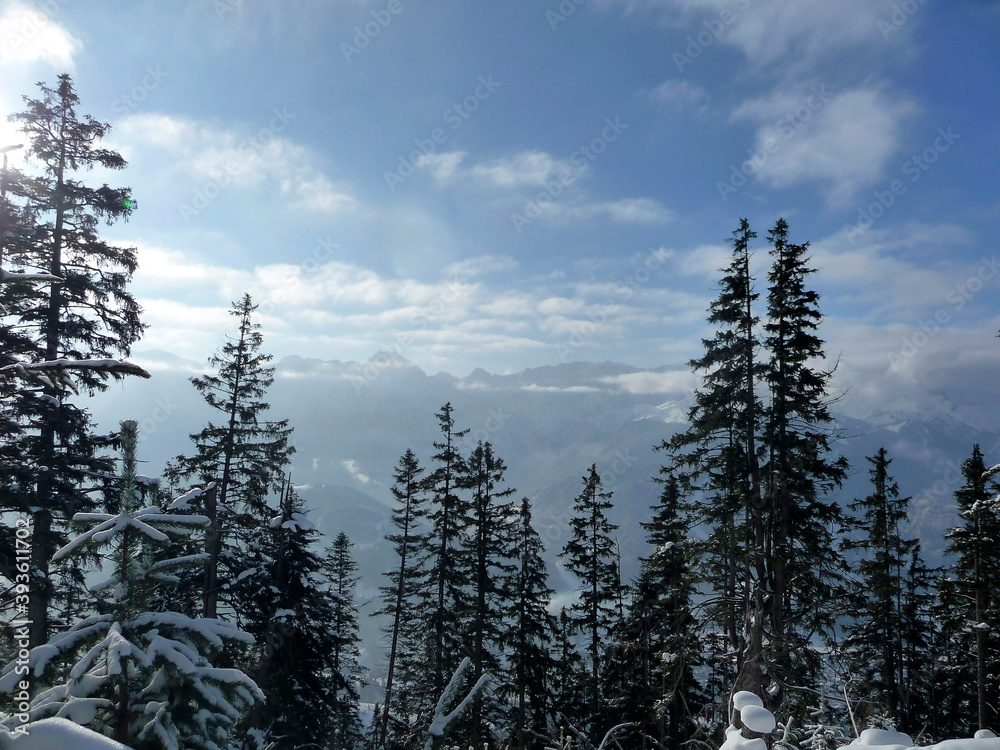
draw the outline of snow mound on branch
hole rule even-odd
[[[129,750],[127,746],[105,737],[66,719],[60,718],[50,718],[28,724],[25,733],[12,734],[0,733],[0,750],[52,750],[56,748],[72,748],[72,750]]]
[[[755,694],[748,691],[738,691],[732,696],[733,706],[736,711],[741,711],[748,706],[754,706],[763,707],[763,701]]]
[[[748,739],[743,736],[740,730],[730,725],[726,730],[726,739],[719,750],[767,750],[767,745],[764,739],[760,738],[752,739]]]
[[[776,728],[776,720],[773,714],[767,709],[762,706],[752,705],[745,705],[740,711],[740,718],[743,724],[751,731],[763,734],[769,734]]]
[[[900,745],[906,747],[912,746],[913,742],[910,736],[903,733],[891,730],[874,728],[870,728],[862,731],[859,737],[851,745],[878,746],[891,746]]]
[[[867,729],[862,732],[861,736],[837,750],[858,750],[865,748],[877,747],[883,750],[891,749],[914,750],[1000,750],[1000,739],[987,730],[980,730],[975,738],[946,740],[935,744],[916,748],[912,746],[912,741],[907,735],[887,730]]]

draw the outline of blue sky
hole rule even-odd
[[[743,215],[759,233],[758,278],[763,289],[767,265],[764,238],[778,216],[788,219],[794,241],[812,241],[831,357],[841,357],[840,385],[870,399],[935,397],[994,380],[1000,364],[997,231],[1000,213],[996,166],[1000,161],[1000,3],[990,0],[795,0],[549,0],[539,3],[393,0],[202,0],[184,3],[4,0],[0,5],[0,113],[12,113],[37,81],[72,72],[84,111],[115,126],[109,142],[130,160],[126,172],[91,177],[132,186],[139,207],[130,222],[107,229],[107,237],[139,247],[140,269],[134,285],[150,328],[138,351],[158,349],[201,362],[220,343],[229,302],[248,289],[262,305],[268,348],[275,353],[358,361],[389,348],[426,369],[464,375],[478,365],[499,372],[576,360],[618,360],[645,367],[683,362],[699,353],[706,308],[727,253],[725,241]],[[18,142],[12,124],[2,122],[0,145]]]

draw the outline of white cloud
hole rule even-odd
[[[671,79],[660,84],[650,92],[650,99],[659,104],[670,107],[676,111],[680,111],[689,108],[701,113],[705,111],[709,97],[708,92],[701,86],[679,79]]]
[[[277,185],[282,193],[289,196],[291,208],[325,214],[338,214],[358,211],[362,207],[347,185],[333,182],[314,165],[318,157],[308,149],[280,135],[285,123],[279,116],[271,118],[267,126],[248,134],[210,124],[159,114],[132,115],[117,125],[112,137],[127,159],[136,160],[136,153],[151,148],[168,151],[173,166],[199,179],[244,189],[266,182]]]
[[[341,463],[345,470],[355,479],[363,484],[366,484],[370,482],[370,477],[362,472],[359,465],[356,460],[352,459],[342,460]]]
[[[471,176],[481,182],[508,189],[522,187],[544,187],[554,180],[567,184],[574,182],[586,171],[588,165],[557,159],[545,152],[536,150],[520,152],[507,157],[477,164],[468,171]]]
[[[666,372],[644,371],[602,377],[601,382],[632,394],[691,394],[700,383],[700,376],[688,370],[675,370]]]
[[[61,70],[72,70],[74,66],[74,56],[83,49],[83,44],[54,19],[50,14],[19,0],[13,0],[7,4],[0,15],[0,63],[30,63],[38,61],[45,62]]]
[[[652,198],[636,198],[634,199],[622,199],[615,201],[590,203],[582,206],[570,207],[565,211],[572,218],[587,218],[603,215],[618,223],[639,224],[649,225],[666,223],[674,219],[674,213]]]
[[[445,275],[454,278],[469,278],[510,271],[518,268],[519,264],[516,260],[508,256],[494,255],[484,255],[452,263],[445,268]]]
[[[898,152],[903,124],[916,110],[916,104],[906,99],[892,97],[879,88],[870,87],[830,93],[823,85],[795,93],[781,92],[745,102],[734,110],[732,118],[758,124],[755,145],[750,160],[754,165],[754,178],[777,188],[785,188],[804,183],[819,183],[831,205],[843,206],[853,200],[859,191],[885,178],[887,161]]]
[[[447,152],[443,153],[433,153],[422,155],[413,162],[418,169],[426,169],[436,181],[445,182],[451,179],[456,173],[467,154],[463,152]]]

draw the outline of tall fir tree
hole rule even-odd
[[[836,536],[845,523],[838,503],[829,497],[830,491],[840,487],[846,475],[847,461],[830,457],[834,420],[830,413],[828,392],[831,373],[816,366],[824,357],[824,345],[817,332],[820,323],[819,294],[806,283],[815,270],[808,265],[808,245],[788,242],[788,224],[780,218],[768,234],[771,258],[764,343],[767,354],[765,375],[770,397],[764,413],[762,444],[766,452],[762,473],[765,505],[764,544],[769,577],[766,589],[769,618],[765,655],[772,703],[788,713],[810,697],[805,693],[788,695],[788,687],[819,684],[821,676],[821,649],[829,645],[835,635],[847,568],[842,556],[837,554]]]
[[[432,457],[434,468],[427,476],[426,485],[431,498],[429,550],[429,579],[431,594],[426,624],[433,636],[428,645],[425,669],[432,689],[428,692],[434,702],[441,695],[447,682],[457,669],[467,649],[462,640],[463,626],[470,609],[467,575],[470,569],[467,550],[463,542],[471,526],[469,501],[458,493],[466,471],[465,462],[459,450],[459,441],[469,430],[456,430],[451,403],[446,403],[437,415],[441,439],[433,443],[436,452]],[[433,710],[433,703],[426,708]]]
[[[229,581],[239,576],[240,555],[225,547],[227,532],[232,535],[251,533],[269,512],[266,499],[273,486],[278,482],[295,449],[289,442],[292,429],[286,420],[265,420],[269,405],[264,399],[274,379],[274,368],[267,365],[273,357],[262,352],[263,338],[260,324],[253,319],[257,307],[247,293],[229,311],[239,321],[237,335],[225,343],[209,361],[216,373],[190,379],[208,405],[222,416],[218,423],[212,420],[199,432],[191,435],[196,452],[189,456],[180,455],[168,466],[167,475],[173,482],[194,478],[203,483],[216,483],[217,491],[203,494],[204,510],[212,522],[204,547],[209,557],[203,584],[203,612],[206,617],[216,617],[221,593]],[[221,573],[219,568],[235,568]]]
[[[724,676],[737,689],[763,694],[768,685],[765,672],[765,630],[771,619],[767,610],[768,564],[765,547],[766,511],[762,490],[761,465],[764,455],[760,439],[763,412],[758,385],[767,372],[759,358],[758,319],[752,307],[758,299],[751,270],[751,242],[756,236],[745,218],[731,236],[732,262],[723,272],[717,298],[710,304],[708,322],[718,326],[712,339],[704,339],[705,355],[688,363],[704,379],[689,413],[689,428],[660,445],[673,453],[672,469],[684,485],[704,495],[699,521],[707,526],[709,536],[702,547],[703,576],[713,591],[706,607],[715,634],[709,640],[716,648],[712,661],[734,671]],[[730,694],[719,692],[712,697],[721,712],[728,710]]]
[[[542,541],[532,524],[531,504],[528,498],[523,498],[519,506],[514,544],[516,567],[511,586],[512,622],[506,632],[506,652],[510,675],[510,700],[514,706],[513,726],[509,745],[516,750],[542,750],[550,725],[549,720],[553,712],[553,699],[550,688],[556,664],[551,651],[556,627],[555,618],[548,612],[553,590],[549,588]]]
[[[845,540],[844,548],[860,553],[855,567],[859,585],[852,599],[853,621],[847,624],[841,651],[857,687],[851,691],[862,700],[858,718],[864,721],[868,715],[884,715],[901,731],[916,733],[926,716],[919,708],[919,695],[927,689],[927,675],[932,656],[929,650],[930,634],[927,630],[929,573],[919,560],[919,540],[906,537],[902,531],[908,516],[909,497],[900,497],[898,486],[888,470],[892,461],[884,447],[869,457],[872,491],[866,498],[855,500],[850,506],[856,517],[860,538]]]
[[[333,643],[332,672],[337,687],[332,728],[328,742],[331,750],[350,750],[360,746],[363,738],[359,709],[360,692],[364,682],[364,674],[359,662],[361,643],[356,595],[358,565],[353,557],[351,541],[345,532],[339,532],[329,550],[324,565],[324,571],[329,582],[329,589],[333,596],[332,619],[336,636]]]
[[[17,230],[5,238],[3,263],[61,279],[49,285],[0,284],[0,291],[17,297],[17,302],[4,298],[4,316],[11,316],[18,333],[14,352],[49,361],[103,359],[126,355],[141,335],[140,308],[127,288],[137,265],[135,248],[109,243],[98,235],[99,224],[127,219],[134,207],[129,188],[89,187],[75,175],[95,167],[121,171],[127,164],[118,152],[99,147],[111,126],[76,112],[80,102],[69,75],[63,74],[54,87],[39,83],[40,98],[24,97],[25,109],[11,116],[28,140],[27,156],[38,162],[41,173],[30,178],[16,172],[8,185],[8,201],[19,204]],[[0,507],[31,513],[33,530],[32,563],[34,583],[29,600],[31,646],[46,642],[49,633],[48,612],[53,591],[48,564],[62,536],[60,530],[75,511],[95,507],[88,493],[95,488],[92,479],[110,472],[111,461],[100,457],[101,442],[93,436],[88,412],[69,398],[73,391],[93,392],[105,389],[99,367],[64,371],[62,377],[42,379],[38,390],[20,389],[13,401],[8,401],[8,416],[24,429],[8,457],[13,462],[16,481],[0,486]],[[32,477],[25,473],[26,467],[46,467]]]
[[[947,596],[953,605],[946,617],[953,622],[951,629],[963,634],[965,645],[961,652],[968,655],[967,668],[975,675],[976,719],[979,729],[995,729],[1000,723],[1000,595],[997,583],[1000,579],[1000,502],[997,485],[991,481],[998,468],[987,469],[980,447],[976,444],[970,457],[961,466],[964,483],[954,494],[963,523],[947,532],[947,550],[955,557],[948,580],[942,585],[954,592]]]
[[[462,483],[470,493],[469,532],[466,538],[466,552],[470,567],[471,596],[468,627],[471,644],[472,673],[470,679],[475,684],[484,673],[491,676],[491,687],[502,681],[502,640],[509,625],[510,609],[514,603],[510,586],[515,555],[510,527],[517,514],[509,498],[515,490],[505,485],[506,464],[494,453],[491,443],[480,441],[465,461],[466,470]],[[496,726],[502,721],[500,704],[491,698],[496,691],[488,686],[475,694],[469,715],[471,745],[478,748],[495,744],[489,725]]]
[[[386,574],[390,582],[381,588],[382,608],[376,613],[391,618],[385,632],[389,640],[388,666],[384,701],[375,739],[376,746],[380,748],[404,746],[413,739],[408,718],[419,701],[413,693],[419,686],[417,678],[418,658],[425,636],[420,618],[412,615],[427,611],[429,591],[425,565],[427,553],[427,503],[422,475],[424,471],[412,450],[407,449],[399,461],[394,473],[394,484],[391,491],[395,500],[391,520],[394,530],[385,536],[393,546],[398,565]]]
[[[617,543],[611,535],[618,527],[608,520],[607,511],[614,506],[611,500],[613,493],[604,489],[595,463],[583,478],[584,488],[574,501],[572,516],[570,520],[571,535],[560,554],[565,560],[564,567],[576,577],[578,584],[578,599],[571,608],[576,628],[583,634],[586,654],[589,659],[589,673],[587,677],[587,705],[586,728],[595,734],[601,731],[609,718],[606,714],[606,700],[601,691],[604,675],[604,653],[616,623],[622,586],[617,559]]]

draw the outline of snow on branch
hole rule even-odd
[[[33,282],[43,282],[60,283],[65,280],[61,277],[46,273],[30,274],[23,272],[10,272],[0,267],[0,283]]]
[[[460,717],[467,709],[476,695],[481,691],[490,680],[490,675],[483,674],[462,701],[449,713],[445,713],[446,706],[454,701],[463,678],[465,674],[471,666],[471,661],[467,656],[461,663],[445,688],[435,708],[434,715],[428,731],[429,736],[423,750],[433,750],[436,741],[443,736],[451,722]]]
[[[35,363],[15,363],[0,367],[0,377],[17,377],[55,387],[61,385],[77,391],[66,371],[87,370],[96,372],[103,377],[122,378],[127,375],[134,375],[147,379],[151,377],[150,373],[141,367],[128,361],[112,359],[91,359],[75,360],[60,359]]]

